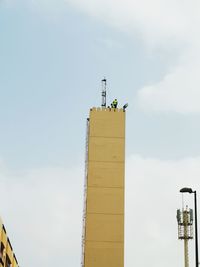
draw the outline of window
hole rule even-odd
[[[5,247],[4,246],[2,242],[0,244],[0,261],[3,265],[3,255]]]
[[[6,256],[6,267],[11,267],[11,261],[8,256],[7,254]]]

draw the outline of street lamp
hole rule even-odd
[[[197,202],[196,191],[194,191],[190,188],[184,187],[186,188],[183,188],[179,191],[182,193],[194,193],[194,200],[195,216],[195,247],[196,263],[196,267],[198,267],[199,262],[198,257],[198,235],[197,220]]]

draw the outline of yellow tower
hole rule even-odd
[[[121,109],[99,108],[92,108],[90,111],[90,116],[88,120],[88,131],[86,177],[85,209],[83,239],[83,251],[82,266],[87,267],[124,267],[124,174],[125,152],[125,110]]]
[[[9,239],[7,235],[5,227],[0,218],[0,267],[19,267],[16,257],[14,253]]]

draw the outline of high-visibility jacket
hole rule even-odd
[[[116,101],[115,99],[113,102],[113,105],[117,105],[118,103],[117,99]]]

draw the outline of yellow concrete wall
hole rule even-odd
[[[121,109],[108,109],[94,108],[90,110],[89,133],[88,156],[87,198],[86,201],[86,219],[84,267],[124,267],[124,172],[125,150],[125,112]]]
[[[9,259],[12,265],[12,267],[19,267],[15,256],[11,245],[9,239],[5,230],[5,228],[1,219],[0,217],[0,247],[2,243],[4,247],[4,249],[2,254],[2,256],[0,252],[0,267],[5,267],[6,265],[6,258],[10,258]]]

